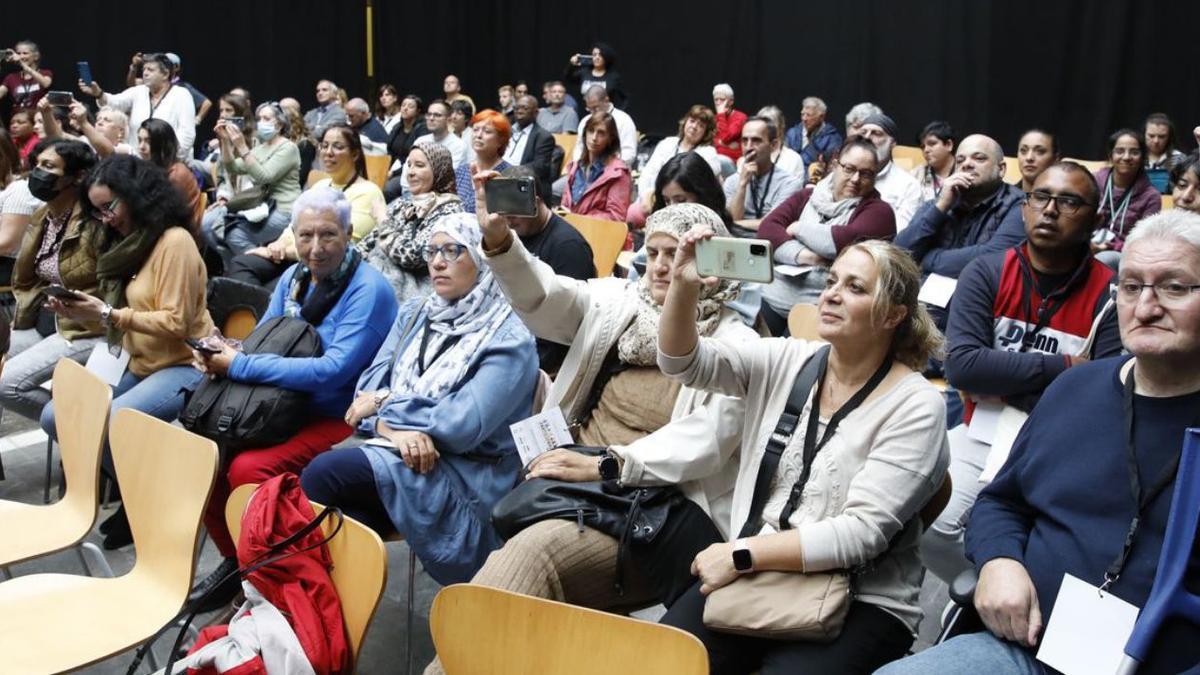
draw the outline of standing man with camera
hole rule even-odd
[[[0,51],[0,62],[16,64],[20,69],[5,76],[0,83],[0,100],[11,94],[13,98],[12,113],[21,110],[34,110],[38,101],[49,91],[52,81],[52,71],[39,67],[40,53],[36,44],[27,40],[21,40],[13,48]]]
[[[186,89],[174,86],[171,82],[172,65],[164,54],[152,54],[144,57],[142,69],[142,84],[130,87],[118,94],[106,93],[95,81],[88,83],[79,80],[79,87],[82,92],[95,97],[99,106],[108,105],[127,114],[129,122],[127,138],[136,139],[138,130],[146,119],[155,118],[166,121],[174,130],[178,144],[177,157],[184,162],[188,162],[195,137],[195,105],[191,95]]]

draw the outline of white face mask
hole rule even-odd
[[[277,135],[278,131],[275,124],[272,122],[259,120],[256,124],[256,135],[259,140],[265,142],[269,141]]]

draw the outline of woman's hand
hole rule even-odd
[[[77,81],[80,91],[93,97],[98,98],[104,93],[101,88],[95,81],[86,83],[81,79]]]
[[[381,420],[377,425],[377,432],[392,442],[401,458],[408,467],[419,474],[425,474],[433,469],[440,455],[436,449],[432,438],[423,432],[408,430],[395,430],[388,428]]]
[[[287,245],[276,241],[264,246],[257,247],[247,250],[246,253],[267,259],[278,264],[283,262],[287,256]]]
[[[86,126],[90,126],[88,119],[88,111],[86,106],[82,103],[78,101],[73,101],[69,107],[68,112],[70,120],[76,124],[81,130]]]
[[[729,543],[714,543],[696,555],[691,566],[691,573],[699,578],[701,582],[700,593],[706,595],[734,581],[740,575],[733,564],[732,555],[733,545]]]
[[[545,478],[554,479],[570,482],[580,482],[597,481],[601,479],[599,471],[599,457],[586,455],[569,449],[559,448],[544,453],[533,460],[529,468],[528,478]]]
[[[709,225],[700,225],[682,235],[676,250],[672,275],[672,283],[677,281],[694,286],[702,283],[713,287],[721,280],[717,277],[700,277],[696,263],[696,247],[699,242],[713,237],[714,233]]]
[[[369,391],[367,392],[358,392],[355,398],[348,409],[344,418],[347,425],[353,427],[357,427],[362,420],[375,414],[379,411],[376,405],[376,391]]]
[[[580,54],[575,54],[571,56],[569,61],[571,65],[576,66],[580,66]]]
[[[47,297],[46,307],[60,316],[71,320],[90,323],[98,323],[101,318],[101,310],[105,307],[105,303],[98,298],[88,295],[84,295],[82,300],[63,301],[53,297]]]

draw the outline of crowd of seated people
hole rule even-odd
[[[304,397],[304,417],[282,442],[253,444],[225,456],[203,520],[221,561],[199,575],[192,597],[214,610],[237,596],[237,552],[223,513],[232,489],[294,472],[310,499],[338,507],[381,534],[400,534],[439,585],[467,581],[618,613],[663,604],[662,622],[698,636],[714,673],[1045,672],[1035,658],[1065,573],[1144,606],[1154,577],[1174,487],[1168,481],[1138,504],[1129,491],[1126,439],[1143,484],[1169,468],[1200,405],[1200,155],[1161,112],[1109,136],[1103,166],[1063,159],[1057,136],[1038,125],[1009,147],[982,132],[935,118],[915,136],[924,164],[898,152],[899,124],[874,102],[852,106],[841,129],[825,100],[808,95],[796,112],[770,104],[738,111],[731,84],[717,84],[709,101],[690,102],[672,135],[641,140],[613,49],[603,42],[570,57],[562,79],[544,83],[541,105],[523,81],[499,88],[495,106],[477,105],[452,73],[430,98],[386,84],[361,98],[322,78],[309,111],[292,97],[255,103],[240,86],[216,98],[216,119],[198,129],[211,103],[179,78],[178,56],[137,54],[121,94],[78,81],[79,99],[63,107],[43,98],[52,81],[33,42],[18,43],[0,87],[14,108],[0,134],[0,286],[11,286],[11,335],[0,383],[0,405],[58,436],[50,378],[60,358],[86,362],[114,388],[113,405],[176,421],[201,383],[269,386]],[[711,595],[753,573],[811,574],[850,569],[848,609],[836,639],[809,641],[719,630],[704,615]],[[664,526],[652,541],[622,538],[582,520],[545,518],[504,539],[492,522],[492,509],[528,478],[679,492]],[[258,288],[257,331],[279,321],[307,322],[320,342],[312,356],[253,353],[214,326],[220,277]],[[908,657],[923,618],[920,592],[927,572],[949,584],[972,570],[979,574],[974,603],[984,627]],[[696,252],[715,236],[765,239],[775,274],[766,284],[700,275]],[[1176,672],[1200,663],[1200,628],[1173,619],[1149,657],[1146,672]],[[509,425],[558,408],[572,439],[525,462]],[[581,233],[590,218],[625,226],[628,259],[597,270],[596,244]],[[491,180],[532,184],[533,216],[493,212],[488,203]],[[123,505],[99,525],[107,550],[133,543]],[[816,329],[791,336],[789,314],[812,305]],[[1013,440],[984,432],[1001,416],[1024,422]],[[927,523],[922,510],[943,489],[949,502]],[[792,391],[811,363],[819,373],[810,391]],[[387,154],[386,170],[368,177],[366,156]],[[1130,551],[1114,576],[1110,561],[1128,535]],[[101,468],[121,496],[108,447]],[[799,396],[789,432],[776,424]],[[557,134],[575,134],[574,148],[559,149]],[[214,137],[196,154],[198,130]]]

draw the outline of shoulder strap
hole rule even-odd
[[[825,345],[812,355],[806,362],[795,379],[784,410],[771,435],[759,467],[747,520],[740,532],[739,537],[750,537],[762,527],[762,513],[769,494],[771,485],[783,452],[796,429],[804,405],[827,362],[830,349],[830,345]]]

